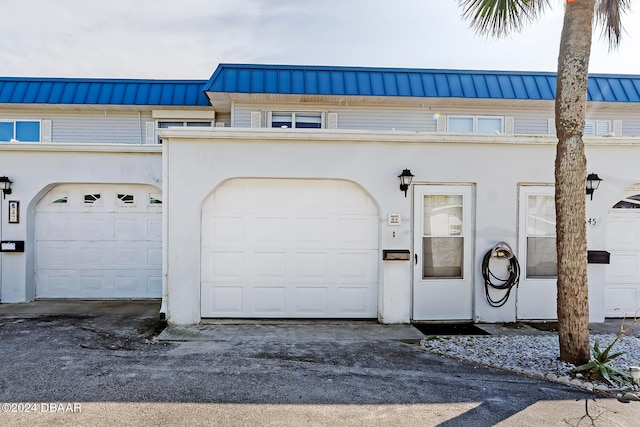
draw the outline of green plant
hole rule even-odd
[[[581,365],[574,369],[574,372],[589,371],[596,376],[604,379],[614,386],[629,382],[633,382],[633,377],[628,373],[612,365],[611,362],[616,358],[626,352],[621,352],[610,354],[611,350],[616,343],[628,332],[632,330],[634,326],[640,319],[635,318],[631,325],[626,328],[624,326],[625,318],[623,318],[620,331],[612,342],[601,352],[597,339],[591,349],[593,357],[588,363]]]

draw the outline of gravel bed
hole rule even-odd
[[[470,362],[507,370],[582,387],[590,390],[609,391],[626,391],[638,394],[640,388],[631,384],[627,384],[616,387],[601,379],[590,377],[589,372],[576,373],[572,372],[575,366],[558,360],[559,348],[557,335],[485,336],[433,336],[424,338],[421,342],[422,347],[431,353]],[[625,352],[610,363],[626,372],[632,366],[640,366],[640,338],[624,335],[613,347],[612,353]],[[592,334],[590,338],[592,346],[597,339],[601,350],[605,348],[616,338],[616,334]]]

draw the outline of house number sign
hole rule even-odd
[[[11,223],[19,223],[19,201],[9,201],[9,209],[8,222]]]

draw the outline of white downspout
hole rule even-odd
[[[168,312],[168,222],[168,204],[167,202],[169,193],[168,164],[168,144],[164,140],[162,150],[162,228],[162,300],[159,315],[161,320],[166,320]]]

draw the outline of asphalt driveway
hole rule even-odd
[[[640,417],[640,402],[621,402],[550,382],[432,356],[413,343],[420,334],[410,326],[391,327],[369,322],[312,322],[221,324],[164,329],[153,306],[114,314],[112,310],[64,310],[45,313],[11,312],[0,305],[0,426],[65,425],[219,425],[223,426],[304,425],[486,426],[491,425],[634,425]]]

